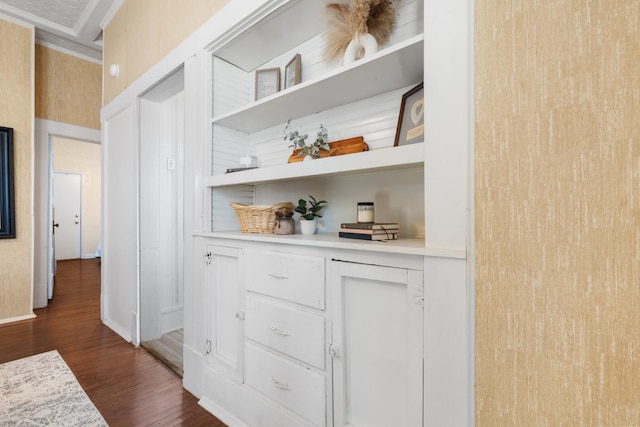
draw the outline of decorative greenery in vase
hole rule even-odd
[[[315,141],[309,145],[307,145],[306,140],[308,138],[308,134],[301,134],[296,130],[292,130],[290,126],[291,119],[289,119],[284,129],[285,136],[284,141],[288,140],[293,143],[288,148],[301,149],[297,156],[309,156],[313,158],[318,158],[320,149],[328,150],[330,148],[328,144],[328,131],[321,123],[320,129],[317,133]]]
[[[295,212],[299,213],[301,217],[307,220],[313,220],[319,217],[323,217],[318,213],[328,203],[324,200],[317,201],[313,196],[309,195],[309,200],[300,199],[297,206],[295,208]],[[309,207],[306,206],[309,205]]]

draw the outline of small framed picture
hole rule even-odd
[[[258,100],[276,93],[280,90],[280,68],[270,68],[268,69],[256,70],[255,85],[255,100]]]
[[[285,70],[285,89],[293,86],[301,82],[301,54],[296,54],[290,62],[286,65]]]
[[[403,93],[398,122],[395,139],[394,146],[401,146],[424,141],[424,96],[423,83],[421,83],[404,94]]]

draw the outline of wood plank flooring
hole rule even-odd
[[[219,427],[225,425],[197,404],[197,398],[182,388],[181,378],[142,348],[136,348],[109,329],[100,320],[100,259],[63,261],[58,263],[54,296],[48,307],[35,310],[37,318],[8,324],[0,325],[0,364],[9,361],[55,349],[61,354],[92,401],[110,426],[206,426]]]
[[[182,328],[180,329],[163,334],[159,339],[157,339],[141,343],[140,345],[161,361],[177,374],[181,377],[183,377],[183,365],[182,348],[184,336]]]

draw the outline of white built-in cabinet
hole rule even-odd
[[[357,253],[310,247],[292,248],[287,245],[253,242],[245,244],[232,240],[204,238],[208,296],[205,304],[209,313],[204,381],[203,405],[231,425],[269,426],[422,426],[423,322],[423,274],[420,257],[378,255],[367,260],[375,264],[365,264]]]
[[[402,95],[424,80],[423,1],[404,0],[397,2],[398,22],[391,40],[376,53],[348,65],[328,65],[323,58],[324,2],[294,1],[268,3],[257,16],[209,48],[205,67],[211,77],[208,85],[210,125],[203,157],[212,159],[209,174],[202,177],[204,197],[204,228],[199,237],[206,264],[205,357],[201,404],[230,425],[267,426],[421,426],[423,418],[423,307],[425,236],[424,178],[425,142],[393,147]],[[329,201],[316,236],[241,233],[230,203],[267,204],[306,198],[310,194]],[[289,118],[294,128],[313,136],[321,123],[329,129],[330,141],[362,135],[370,150],[366,152],[296,163],[286,163],[291,151],[282,133]],[[337,237],[340,222],[354,222],[357,201],[375,201],[377,221],[398,221],[401,225],[401,239],[390,242],[368,242]],[[302,83],[279,91],[258,101],[254,97],[256,70],[278,67],[284,80],[284,66],[298,53],[302,59]],[[245,155],[255,156],[259,168],[226,174]]]

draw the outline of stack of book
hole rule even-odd
[[[395,240],[398,238],[399,230],[399,223],[342,223],[339,232],[339,237],[367,240]]]

